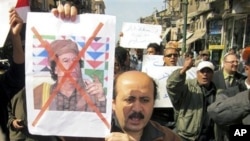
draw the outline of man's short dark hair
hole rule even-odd
[[[161,51],[160,47],[161,46],[156,43],[149,43],[147,47],[148,48],[152,47],[153,48],[154,48],[156,52],[160,53],[160,49]]]
[[[126,68],[125,64],[127,57],[130,57],[128,56],[129,52],[124,48],[119,46],[115,48],[115,58],[116,58],[118,62],[121,67],[122,70],[125,70]]]
[[[189,51],[185,53],[185,57],[189,57],[193,58],[194,54],[193,52]]]

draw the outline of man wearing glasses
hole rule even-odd
[[[248,77],[246,79],[242,79],[239,86],[240,93],[232,93],[222,92],[216,96],[216,98],[215,102],[211,104],[208,108],[208,112],[212,119],[215,121],[217,130],[216,140],[220,141],[221,140],[225,141],[232,140],[233,140],[230,135],[229,129],[233,127],[234,125],[238,126],[238,125],[242,126],[242,124],[245,125],[249,125],[250,123],[249,100],[250,102],[250,90],[249,92],[250,86],[250,56],[249,52],[245,50],[242,54],[246,57],[242,57],[245,65],[244,67],[246,76]],[[237,62],[231,61],[233,62],[224,62],[226,63],[230,63],[232,64]]]
[[[229,55],[225,55],[223,62],[223,75],[225,80],[226,88],[228,88],[232,86],[232,87],[236,85],[238,81],[238,80],[242,78],[242,75],[241,74],[237,72],[238,68],[238,62],[239,64],[236,54],[232,53],[227,54]]]
[[[173,129],[175,125],[174,118],[174,112],[173,108],[154,108],[154,110],[152,116],[152,120],[155,120],[169,127],[169,128]],[[179,55],[177,48],[173,47],[175,46],[170,46],[168,43],[169,46],[166,46],[166,47],[163,54],[164,56],[163,55],[164,66],[177,66],[177,62]],[[167,122],[166,120],[167,118]]]
[[[165,48],[164,53],[163,62],[164,60],[164,66],[177,66],[177,62],[178,60],[179,54],[177,49],[172,47],[167,47],[169,48]]]
[[[242,80],[245,80],[246,77],[237,71],[238,69],[238,64],[239,64],[237,56],[235,53],[233,53],[229,52],[225,54],[222,61],[222,68],[214,73],[214,76],[213,81],[218,89],[222,89],[229,95],[227,96],[232,96],[242,91]],[[217,120],[214,121],[216,122],[215,126],[216,133],[215,135],[215,139],[219,141],[219,140],[223,140],[227,141],[228,139],[227,130],[228,132],[229,128],[225,126],[222,126],[220,125],[221,123],[218,124]],[[210,108],[210,114],[214,120],[213,116],[215,115],[211,114],[211,107],[214,107],[214,104],[218,103],[216,101]],[[217,100],[220,96],[219,94],[216,99]],[[217,104],[220,109],[220,107],[222,105],[219,105]]]

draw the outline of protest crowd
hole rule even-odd
[[[11,26],[8,39],[12,43],[13,49],[13,58],[7,71],[0,75],[0,85],[1,89],[0,100],[0,122],[1,126],[0,141],[107,141],[229,141],[231,136],[229,130],[234,125],[250,125],[250,93],[248,89],[250,88],[250,49],[246,48],[239,54],[229,51],[223,55],[220,66],[217,66],[210,58],[210,51],[206,49],[202,50],[195,56],[194,50],[190,49],[186,52],[181,52],[176,41],[170,41],[164,44],[154,42],[148,43],[147,48],[130,48],[116,44],[114,55],[114,80],[113,91],[111,132],[104,138],[95,138],[48,135],[36,135],[30,134],[27,125],[26,100],[24,63],[25,58],[22,41],[20,34],[24,23],[13,7],[9,12],[9,17]],[[164,88],[168,94],[172,106],[168,107],[154,107],[156,99],[159,99],[159,82],[147,73],[153,65],[144,66],[144,56],[160,56],[158,67],[165,68],[176,68],[164,80],[166,84]],[[73,22],[77,16],[76,8],[68,3],[60,8],[54,8],[51,13],[57,18],[64,18],[69,16],[69,22]],[[99,105],[100,111],[105,112],[106,98],[100,89],[95,100]],[[93,80],[96,86],[103,87],[98,80]],[[74,109],[79,107],[74,107],[75,99],[68,106]],[[67,50],[63,52],[59,50],[59,60],[61,54],[69,52],[73,50]],[[195,77],[188,77],[190,71],[194,71]],[[126,33],[121,33],[119,37],[121,40]],[[62,96],[58,98],[59,103],[64,97]],[[244,66],[240,71],[240,64]],[[61,15],[72,13],[70,15],[60,16]],[[91,111],[91,108],[86,108],[87,111]]]

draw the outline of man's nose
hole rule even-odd
[[[133,111],[139,112],[142,111],[142,105],[140,101],[139,100],[133,103],[133,109],[132,107]]]

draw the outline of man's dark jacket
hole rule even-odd
[[[24,87],[25,80],[24,65],[25,64],[18,64],[12,63],[9,69],[4,73],[0,75],[0,114],[1,118],[0,119],[0,123],[1,129],[4,134],[6,134],[6,138],[8,136],[7,133],[8,133],[7,124],[8,116],[7,109],[7,105],[8,103],[15,94]]]

